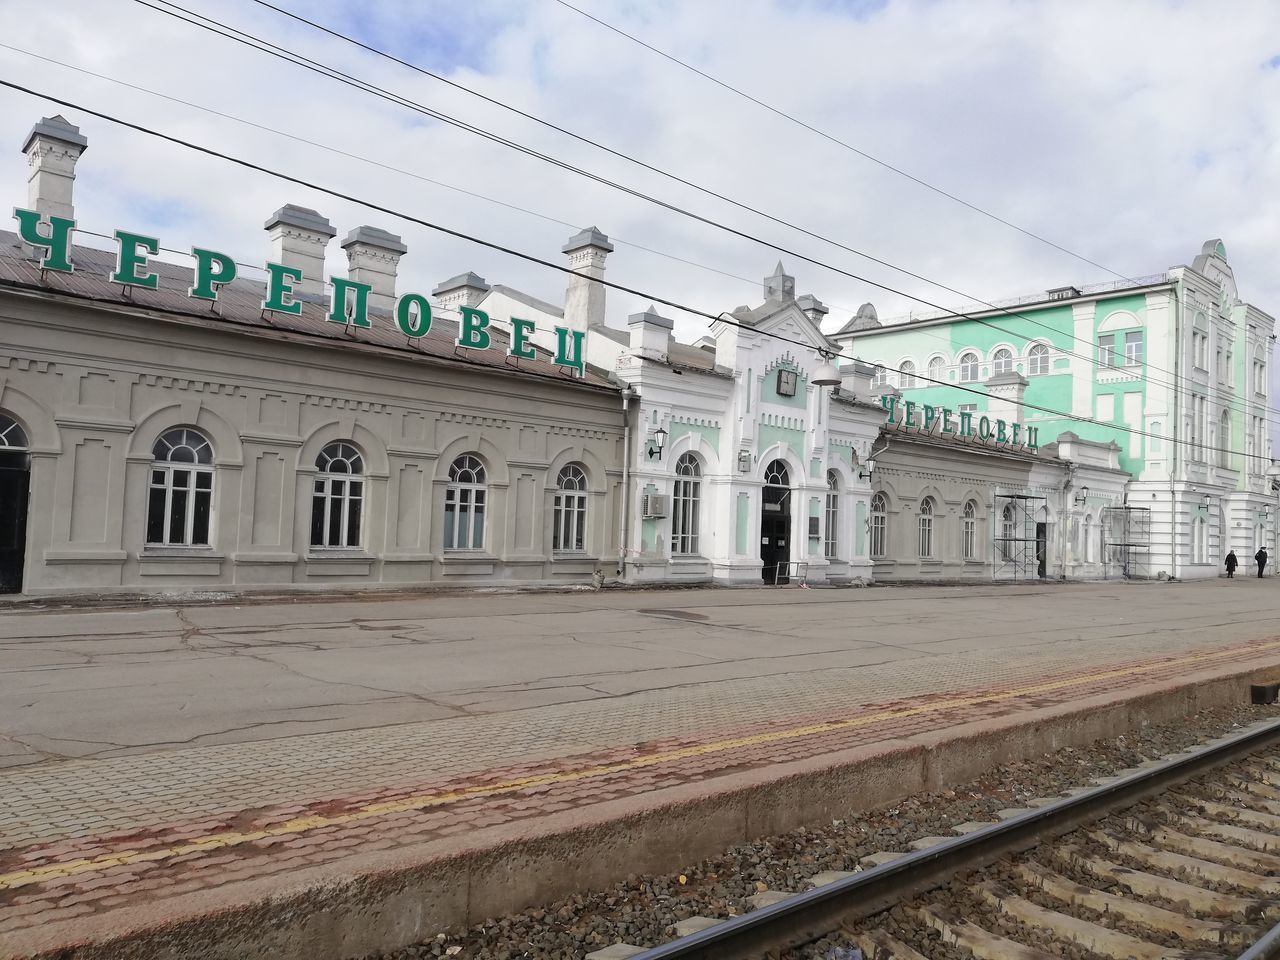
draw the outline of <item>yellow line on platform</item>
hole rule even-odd
[[[845,730],[923,714],[1047,693],[1100,681],[1138,675],[1173,666],[1184,666],[1224,659],[1243,653],[1261,653],[1280,648],[1280,639],[1251,647],[1238,647],[1045,682],[1001,692],[946,699],[843,719],[713,742],[582,769],[542,774],[491,784],[364,805],[347,813],[301,817],[257,830],[216,833],[170,847],[147,850],[128,850],[113,854],[72,860],[0,875],[0,889],[12,889],[125,864],[146,863],[345,824],[392,814],[418,811],[469,799],[513,793],[534,787],[575,782],[711,754]]]

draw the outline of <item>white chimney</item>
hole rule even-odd
[[[799,307],[816,327],[820,328],[825,317],[830,311],[824,304],[811,294],[806,294],[797,298],[796,302]]]
[[[606,236],[593,226],[575,235],[561,249],[568,256],[570,268],[574,271],[567,288],[564,309],[564,324],[572,330],[587,332],[591,327],[605,325],[605,287],[598,281],[603,280],[606,256],[615,249]]]
[[[1008,421],[1019,421],[1026,387],[1029,381],[1020,374],[1011,371],[994,375],[984,383],[989,397],[987,414],[994,419],[1004,419]]]
[[[28,183],[28,208],[36,210],[43,216],[54,216],[74,220],[73,189],[76,162],[87,147],[87,139],[61,115],[44,118],[32,128],[23,146],[23,152],[27,155],[30,169]]]
[[[627,319],[630,333],[629,351],[636,356],[664,362],[668,357],[673,321],[658,314],[652,303],[644,312],[632,315]]]
[[[328,220],[313,209],[288,204],[275,212],[264,224],[271,241],[270,261],[301,270],[304,280],[294,286],[294,297],[300,299],[323,300],[325,293],[325,252],[328,242],[337,234]]]
[[[370,285],[369,307],[371,311],[390,312],[394,309],[397,272],[399,260],[408,250],[400,237],[379,228],[365,225],[352,230],[340,245],[348,255],[348,276],[351,281]]]
[[[492,287],[481,277],[470,271],[449,279],[437,285],[432,292],[441,308],[448,309],[460,307],[476,307]]]

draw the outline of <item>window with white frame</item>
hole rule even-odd
[[[25,431],[17,421],[6,415],[0,413],[0,449],[19,450],[25,450],[29,444]]]
[[[1115,334],[1103,334],[1098,336],[1098,356],[1097,365],[1100,367],[1115,367],[1117,364],[1115,350]]]
[[[900,372],[899,383],[901,389],[908,389],[915,388],[917,385],[915,374],[915,365],[911,360],[903,361],[899,369]]]
[[[1143,362],[1143,330],[1125,332],[1124,344],[1124,363],[1128,366],[1140,366]]]
[[[1228,386],[1233,386],[1235,382],[1234,379],[1234,366],[1233,351],[1227,350],[1225,357],[1225,364],[1223,380]]]
[[[979,359],[977,354],[972,352],[967,352],[961,356],[959,361],[960,373],[960,380],[963,382],[972,382],[977,380],[979,375]]]
[[[929,361],[928,368],[928,376],[935,381],[941,381],[945,379],[945,375],[946,361],[941,357],[934,357]]]
[[[1227,468],[1231,467],[1231,421],[1229,411],[1225,410],[1221,414],[1218,440],[1219,452],[1218,462],[1220,467]]]
[[[1082,540],[1081,559],[1087,563],[1093,561],[1092,552],[1092,547],[1093,543],[1092,534],[1092,515],[1087,513],[1083,520],[1082,533]]]
[[[1049,348],[1041,343],[1031,346],[1028,356],[1028,374],[1032,376],[1045,375],[1049,373],[1050,365],[1049,359],[1050,355]]]
[[[166,432],[155,442],[150,475],[147,522],[147,544],[163,546],[209,546],[214,474],[212,448],[207,438],[194,429],[176,428]]]
[[[838,477],[835,471],[829,470],[827,474],[827,493],[825,499],[824,524],[824,556],[830,560],[838,559],[839,500],[840,496]]]
[[[879,387],[888,385],[888,370],[882,365],[875,365],[872,381],[873,385]]]
[[[1194,523],[1193,530],[1193,562],[1199,564],[1207,563],[1207,523],[1204,517],[1197,517]]]
[[[1267,383],[1266,364],[1260,354],[1255,356],[1253,364],[1253,379],[1254,377],[1253,389],[1255,393],[1265,395],[1267,392]]]
[[[358,548],[360,544],[364,495],[363,460],[359,451],[350,442],[340,441],[326,445],[317,457],[315,465],[317,470],[313,483],[311,546],[321,548]]]
[[[1207,371],[1208,333],[1193,330],[1192,336],[1193,356],[1193,360],[1195,367]]]
[[[697,555],[699,546],[699,526],[701,465],[695,454],[686,451],[676,462],[672,517],[672,553],[676,555]]]
[[[485,514],[487,505],[486,468],[479,458],[471,454],[464,454],[453,461],[449,470],[449,480],[446,490],[444,521],[444,549],[449,550],[480,550],[484,548],[485,528]]]
[[[919,555],[921,559],[932,559],[934,555],[934,519],[935,505],[932,497],[925,497],[920,503],[919,524]]]
[[[1016,530],[1014,509],[1012,505],[1007,504],[1002,508],[1000,531],[1000,541],[997,549],[1002,560],[1007,560],[1012,556],[1014,539]]]
[[[876,493],[871,499],[870,520],[870,555],[874,558],[882,558],[886,556],[887,536],[887,499],[883,493]]]
[[[585,471],[579,464],[571,463],[566,465],[559,471],[553,511],[553,550],[559,552],[584,550],[587,509],[587,479]]]
[[[1012,372],[1013,368],[1013,352],[1006,348],[1000,348],[993,354],[993,374],[999,374]]]
[[[979,559],[977,551],[977,506],[975,501],[969,499],[964,505],[962,515],[962,538],[963,560],[975,560]]]
[[[959,404],[956,409],[958,413],[968,413],[973,414],[977,412],[977,403],[966,403],[964,404]]]

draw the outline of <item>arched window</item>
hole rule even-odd
[[[929,361],[928,368],[928,374],[931,379],[937,381],[945,380],[944,373],[945,375],[946,361],[941,357],[934,357]]]
[[[156,442],[153,448],[153,463],[150,470],[147,530],[147,544],[166,546],[209,546],[213,482],[212,449],[207,439],[195,429],[178,428],[167,431]]]
[[[871,499],[870,522],[870,555],[874,558],[882,558],[886,556],[887,522],[887,500],[883,493],[876,493]]]
[[[1049,348],[1041,343],[1031,346],[1028,356],[1028,374],[1032,376],[1049,374],[1050,366],[1049,359],[1050,353]]]
[[[362,455],[350,442],[340,441],[326,445],[316,459],[317,474],[313,486],[311,546],[323,548],[355,548],[360,546],[364,487]]]
[[[902,362],[899,368],[900,374],[899,384],[901,389],[908,389],[915,388],[917,385],[915,374],[915,366],[912,361],[907,360]]]
[[[1013,354],[1008,348],[999,348],[993,356],[993,373],[996,374],[1012,372],[1013,367]]]
[[[699,548],[699,529],[701,465],[697,457],[691,452],[685,452],[676,462],[672,518],[672,554],[677,555],[697,555]]]
[[[482,462],[474,455],[464,454],[456,459],[450,466],[446,496],[444,522],[444,549],[449,550],[481,550],[484,546],[486,495],[486,471]]]
[[[836,559],[838,555],[839,490],[838,474],[830,469],[827,473],[827,485],[828,489],[825,500],[824,555],[827,559]]]
[[[873,386],[886,386],[888,383],[888,371],[883,365],[876,365],[874,369],[872,381]]]
[[[932,497],[925,497],[920,503],[919,526],[919,556],[923,559],[930,559],[934,557],[934,516],[935,506]]]
[[[1014,507],[1010,504],[1006,504],[1003,508],[1001,514],[1001,522],[999,544],[999,555],[1004,560],[1008,560],[1012,555],[1015,530]]]
[[[553,551],[581,551],[585,549],[585,531],[587,507],[587,479],[584,469],[576,463],[569,463],[561,469],[558,476],[553,515]]]
[[[765,484],[769,486],[789,487],[789,472],[786,463],[778,459],[774,459],[766,468],[764,479]]]
[[[962,534],[963,560],[974,560],[979,559],[977,551],[977,533],[976,529],[977,505],[975,501],[969,499],[964,505],[962,515]]]
[[[979,372],[979,359],[977,354],[972,352],[967,352],[960,357],[960,380],[963,382],[972,382],[977,380]]]
[[[28,445],[28,439],[21,425],[7,415],[0,414],[0,449],[19,450],[25,450]]]
[[[1224,410],[1221,416],[1218,442],[1219,450],[1219,467],[1229,468],[1231,464],[1231,427],[1229,411]]]

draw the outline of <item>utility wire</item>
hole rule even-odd
[[[249,33],[221,23],[167,0],[158,0],[167,10],[147,0],[134,0],[145,7],[307,69],[482,137],[696,221],[830,271],[945,312],[953,318],[970,320],[1014,338],[1033,344],[1038,338],[1001,327],[983,318],[943,306],[921,297],[862,276],[714,220],[573,165],[544,153],[445,114]],[[988,302],[818,235],[809,234],[848,251],[986,306],[1005,315],[1020,319],[1053,333],[1087,345],[1092,352],[1095,344],[1029,316]],[[1190,396],[1204,396],[1192,390],[1182,390],[1176,382],[1157,379],[1144,371],[1139,378]],[[1147,360],[1145,369],[1157,371],[1196,386],[1196,381],[1161,368]],[[1056,351],[1093,363],[1094,357],[1055,347]],[[1248,409],[1233,406],[1244,401],[1224,400],[1222,404],[1248,416]],[[1263,409],[1277,415],[1280,411],[1262,404]],[[1269,423],[1278,423],[1263,414]]]
[[[0,78],[0,87],[11,89],[193,151],[350,203],[565,274],[577,275],[573,269],[474,235],[325,186],[210,147],[180,138],[113,115]],[[816,350],[831,357],[866,363],[837,349],[817,347],[811,342],[756,328],[727,317],[725,312],[716,314],[610,280],[599,279],[600,285],[640,297],[713,322],[718,322],[809,350]],[[1194,447],[1203,451],[1226,453],[1250,459],[1267,460],[1265,456],[1197,443],[1175,437],[1164,437],[1141,429],[1081,416],[1036,404],[1023,402],[1020,406],[1074,422],[1091,424],[1102,428]],[[927,376],[917,375],[917,379],[989,399],[988,392],[957,384],[946,383]]]
[[[806,122],[652,45],[608,22],[564,0],[554,0],[560,5],[677,65],[828,141],[845,149],[939,195],[1085,263],[1125,280],[1131,278],[1054,242],[1028,229],[1011,222],[969,201],[965,200]]]

